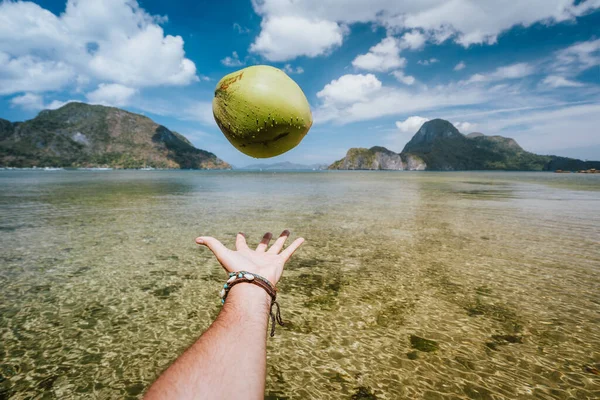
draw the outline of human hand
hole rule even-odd
[[[265,234],[255,250],[251,250],[247,245],[245,236],[241,232],[236,235],[236,251],[228,249],[218,240],[212,237],[207,236],[203,236],[196,238],[196,243],[207,246],[214,254],[219,262],[227,272],[233,272],[242,270],[259,275],[267,279],[275,286],[281,277],[285,263],[288,261],[293,254],[304,242],[304,238],[298,238],[282,251],[284,245],[290,234],[289,230],[284,230],[272,246],[267,250],[272,235],[269,231]]]

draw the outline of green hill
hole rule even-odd
[[[486,136],[482,134],[467,136],[462,135],[450,122],[440,119],[435,119],[425,123],[405,146],[402,153],[408,153],[420,156],[431,170],[543,170],[552,157],[537,155],[524,150],[512,139],[499,136]]]
[[[395,153],[382,147],[374,147],[370,149],[351,148],[345,158],[332,164],[329,169],[397,169],[457,170],[508,170],[523,171],[561,170],[600,169],[600,162],[587,161],[555,156],[539,155],[526,151],[513,139],[500,136],[487,136],[481,133],[462,134],[449,122],[440,118],[425,122],[400,153]]]
[[[32,120],[13,123],[0,118],[0,166],[9,167],[43,167],[47,166],[62,167],[89,167],[138,168],[146,166],[160,168],[211,169],[227,169],[231,166],[218,158],[212,153],[195,148],[184,136],[156,123],[147,117],[116,108],[72,102],[56,110],[45,110]]]

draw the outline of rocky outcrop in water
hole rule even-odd
[[[70,103],[56,110],[44,110],[35,118],[29,121],[12,123],[6,120],[0,119],[0,166],[9,167],[89,167],[138,168],[142,167],[200,169],[230,169],[230,165],[216,157],[213,153],[196,148],[182,135],[156,123],[147,117],[116,108],[80,103]]]
[[[383,147],[376,146],[369,149],[363,148],[351,148],[347,153],[346,157],[332,164],[328,169],[349,170],[424,170],[426,166],[422,159],[417,156],[406,154],[402,155],[391,151]]]

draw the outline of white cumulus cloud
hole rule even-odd
[[[21,92],[37,92],[57,90],[75,80],[76,74],[73,67],[61,61],[44,60],[34,56],[26,55],[14,57],[7,53],[0,51],[0,95],[6,95]]]
[[[453,122],[453,125],[462,133],[466,134],[471,132],[475,129],[477,125],[476,124],[464,121],[465,122]]]
[[[144,29],[129,37],[100,44],[98,51],[93,56],[89,63],[90,70],[94,76],[100,79],[138,87],[166,85],[185,85],[197,80],[195,63],[186,58],[183,48],[183,39],[179,36],[164,35],[162,28],[156,25],[149,25]]]
[[[398,70],[391,73],[398,81],[407,85],[413,85],[416,81],[416,80],[413,76],[405,75],[404,71]]]
[[[350,25],[357,22],[370,23],[384,27],[391,33],[399,33],[408,29],[419,31],[435,42],[452,40],[466,47],[475,44],[490,44],[495,43],[499,34],[515,26],[529,26],[538,22],[548,24],[571,20],[600,8],[600,0],[581,1],[569,0],[534,0],[517,2],[509,0],[480,0],[476,1],[460,0],[403,0],[367,0],[251,0],[255,11],[263,18],[260,35],[252,47],[259,53],[273,61],[289,60],[302,55],[307,55],[307,46],[312,49],[311,53],[323,54],[327,50],[340,45],[343,39],[343,34],[333,35],[343,24]],[[318,21],[323,24],[331,23],[328,34],[316,29],[299,29],[299,24],[290,24],[289,28],[280,39],[273,34],[282,30],[275,30],[272,25],[278,20],[283,25],[291,19],[295,18],[305,21]],[[295,46],[300,39],[306,43],[300,47]],[[286,50],[285,46],[291,38],[291,45]]]
[[[275,16],[263,19],[260,33],[250,47],[250,51],[261,54],[270,61],[285,61],[300,56],[315,57],[321,55],[342,44],[345,28],[333,21],[318,19],[309,19],[296,16]]]
[[[72,85],[78,89],[85,89],[86,85],[102,83],[124,85],[138,88],[165,85],[185,85],[197,80],[195,64],[185,56],[183,39],[179,36],[166,35],[160,24],[166,22],[166,17],[150,15],[140,7],[136,0],[67,0],[65,12],[58,16],[34,3],[5,1],[0,4],[0,94],[26,92],[41,92],[64,89]]]
[[[53,110],[60,108],[65,105],[72,102],[78,102],[75,100],[68,100],[66,101],[54,100],[47,104],[42,108],[46,109]]]
[[[454,85],[424,88],[384,86],[373,74],[362,75],[345,75],[327,84],[317,95],[321,102],[315,109],[314,116],[316,124],[329,121],[342,124],[388,116],[436,109],[439,110],[450,106],[479,104],[492,97],[492,93],[479,87],[461,86]]]
[[[401,132],[410,133],[416,133],[424,123],[429,121],[431,119],[426,117],[414,116],[409,116],[406,120],[402,121],[396,121],[395,125]],[[471,132],[477,125],[473,123],[464,121],[465,122],[451,122],[460,132],[465,133]]]
[[[416,50],[422,48],[425,44],[428,38],[424,34],[416,30],[414,30],[404,34],[401,38],[402,46],[403,48],[407,48]]]
[[[396,121],[395,125],[401,132],[416,133],[425,122],[429,121],[429,118],[422,117],[418,116],[409,116],[406,120],[402,121]]]
[[[370,48],[369,52],[358,56],[352,61],[352,65],[357,68],[369,71],[373,71],[384,72],[392,69],[404,67],[406,59],[399,57],[400,49],[397,39],[390,37],[386,37],[378,44]]]
[[[233,50],[232,55],[233,56],[228,56],[221,60],[221,63],[226,66],[231,67],[236,67],[244,65],[244,62],[241,61],[237,52]]]
[[[74,100],[64,101],[54,100],[49,103],[45,103],[44,96],[39,94],[33,93],[25,93],[25,94],[18,96],[13,97],[10,101],[13,107],[18,107],[22,108],[26,110],[38,111],[44,109],[48,109],[53,110],[59,108],[68,103]]]
[[[118,107],[128,105],[132,97],[137,93],[136,89],[119,84],[107,84],[101,83],[97,89],[87,94],[87,98],[91,103]]]
[[[348,74],[342,76],[336,80],[330,81],[322,90],[317,93],[317,97],[323,100],[325,104],[346,104],[366,100],[371,95],[379,91],[383,84],[372,74]]]
[[[37,94],[31,93],[25,93],[24,95],[18,96],[11,99],[11,106],[17,106],[24,109],[29,110],[40,110],[44,108],[44,101],[42,96]]]

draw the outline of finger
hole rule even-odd
[[[218,261],[222,264],[226,263],[226,258],[230,250],[225,247],[220,241],[215,238],[206,236],[196,238],[196,243],[198,244],[207,246],[213,253],[216,257]]]
[[[272,235],[270,232],[266,232],[268,233],[265,233],[261,241],[257,247],[256,250],[258,252],[265,252],[271,239],[272,239]]]
[[[241,232],[239,232],[236,237],[236,248],[238,251],[243,250],[249,250],[248,245],[247,246],[245,235]]]
[[[267,252],[267,253],[274,254],[278,254],[282,249],[285,242],[289,236],[290,234],[289,230],[284,230],[276,241]]]
[[[298,238],[284,250],[279,254],[287,261],[294,253],[304,242],[304,238]]]

